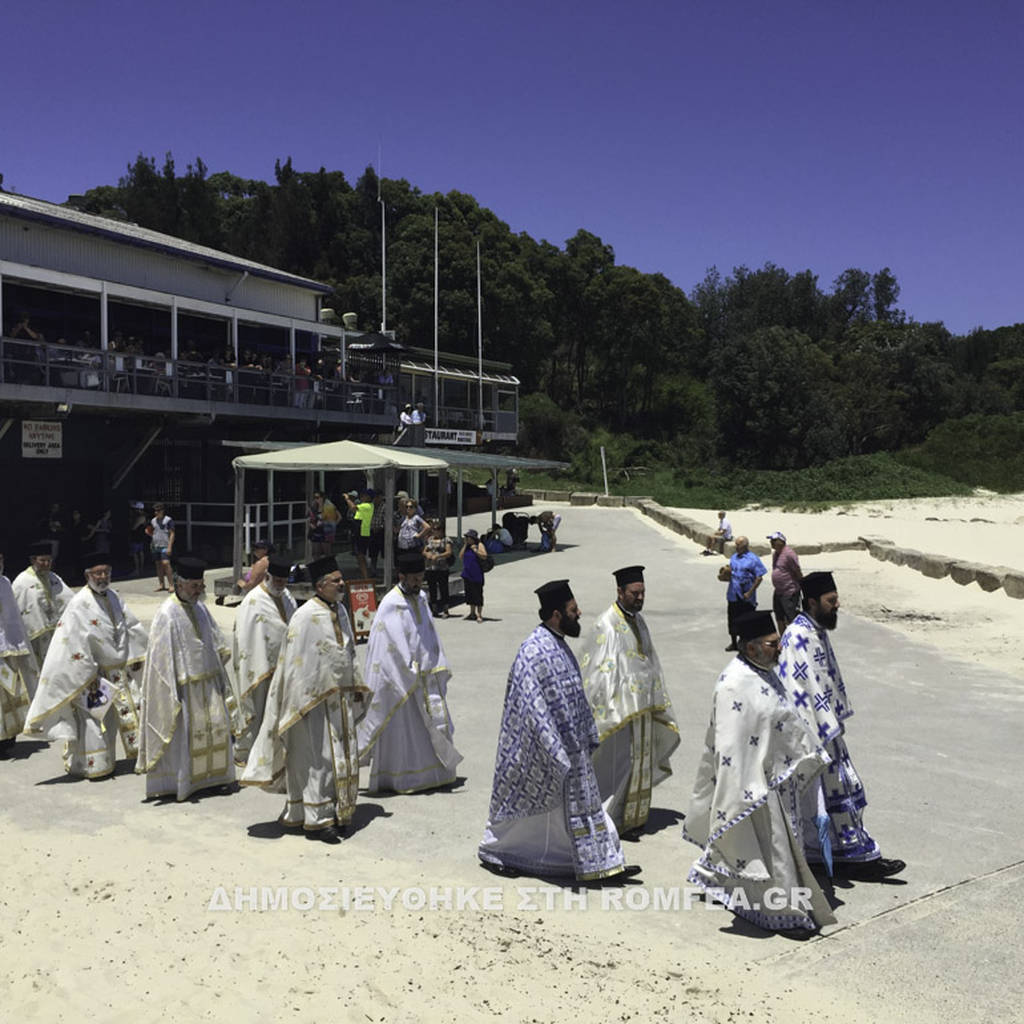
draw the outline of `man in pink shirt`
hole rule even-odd
[[[772,582],[774,590],[773,609],[780,635],[789,623],[795,619],[800,607],[800,584],[803,577],[797,554],[787,543],[785,535],[778,530],[767,536],[772,548]]]

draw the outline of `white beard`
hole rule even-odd
[[[101,595],[107,593],[110,587],[110,581],[96,581],[91,578],[87,580],[88,587],[95,593]]]

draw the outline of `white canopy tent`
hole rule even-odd
[[[243,548],[242,522],[244,517],[245,471],[261,470],[271,474],[275,472],[303,472],[307,474],[306,494],[313,490],[312,474],[319,471],[385,470],[385,501],[389,514],[393,512],[396,470],[446,470],[449,464],[441,459],[409,452],[400,448],[375,446],[347,440],[292,448],[236,457],[232,463],[235,471],[233,564],[235,580],[242,572]],[[384,577],[387,582],[392,578],[393,562],[393,546],[389,542],[384,549]],[[310,554],[307,540],[306,561]]]

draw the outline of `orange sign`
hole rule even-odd
[[[375,582],[370,580],[347,581],[350,613],[354,632],[357,639],[361,639],[368,636],[377,607],[375,588]]]

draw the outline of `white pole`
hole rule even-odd
[[[605,447],[601,445],[600,449],[604,482],[604,491],[605,497],[609,495]]]
[[[381,332],[384,333],[386,329],[386,247],[385,242],[386,220],[385,206],[380,189],[380,180],[378,176],[378,200],[381,210],[381,251],[382,273],[382,309]]]
[[[435,226],[434,239],[434,386],[433,419],[435,427],[440,426],[439,404],[439,281],[438,242],[438,210],[435,205],[434,214]]]
[[[483,381],[482,358],[482,311],[481,284],[480,243],[478,238],[476,247],[477,269],[477,294],[478,316],[478,342],[479,404],[479,428],[482,434],[484,428],[483,407]]]

